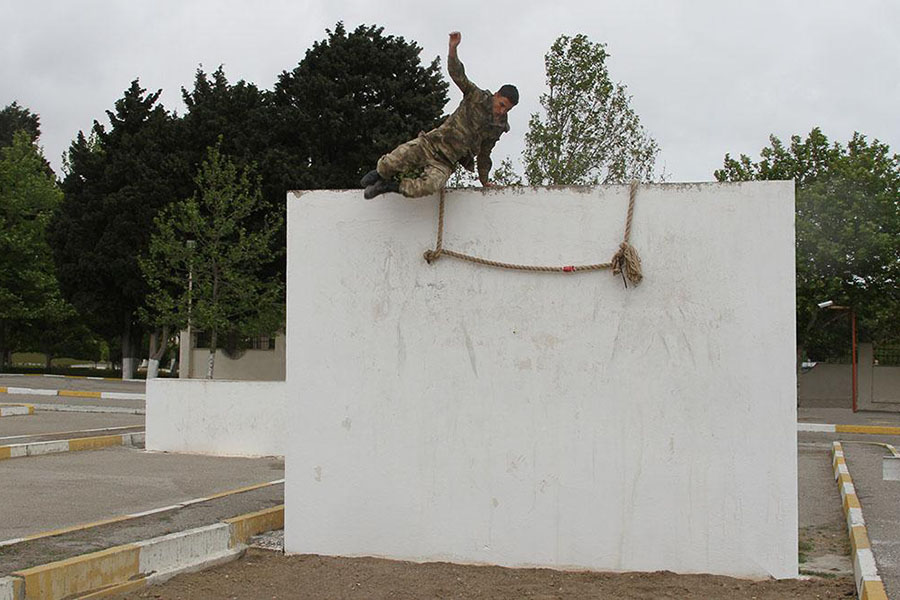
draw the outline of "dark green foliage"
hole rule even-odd
[[[755,162],[743,154],[737,161],[726,154],[723,168],[714,172],[718,181],[775,180],[796,180],[796,246],[798,343],[812,359],[821,360],[849,355],[849,326],[846,315],[818,309],[816,304],[827,300],[854,308],[859,318],[860,339],[882,343],[900,340],[900,294],[897,286],[900,275],[900,158],[886,145],[856,133],[846,145],[836,142],[831,144],[818,127],[804,139],[794,135],[788,148],[775,136],[770,137],[771,145],[761,151],[761,160]]]
[[[63,294],[78,309],[92,329],[107,338],[122,334],[125,357],[134,356],[133,341],[141,338],[137,314],[148,291],[137,262],[148,246],[153,220],[160,209],[182,194],[185,165],[173,151],[176,146],[174,119],[163,107],[156,105],[161,92],[147,94],[136,79],[115,104],[115,111],[108,111],[109,129],[95,121],[90,138],[80,132],[70,148],[67,159],[67,172],[62,185],[65,198],[52,224],[51,240]]]
[[[349,34],[339,22],[326,40],[315,43],[295,69],[281,74],[274,90],[274,101],[278,111],[278,135],[274,141],[285,166],[280,180],[285,189],[356,188],[361,176],[374,167],[378,158],[398,145],[439,124],[443,107],[448,100],[446,83],[441,76],[440,63],[436,57],[427,68],[420,65],[421,47],[400,37],[385,36],[381,27],[361,25]]]
[[[19,131],[24,131],[28,134],[29,140],[35,144],[40,136],[40,119],[38,115],[33,113],[27,108],[19,106],[17,102],[14,102],[0,111],[0,147],[12,146],[13,142],[14,134]]]

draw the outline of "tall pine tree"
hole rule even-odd
[[[356,188],[361,175],[373,168],[379,157],[396,146],[437,125],[447,100],[448,83],[442,79],[439,58],[424,67],[420,61],[421,47],[401,37],[385,35],[382,27],[360,25],[350,33],[340,21],[324,40],[316,42],[294,70],[281,74],[273,92],[278,114],[278,130],[275,145],[285,158],[281,181],[283,189]]]
[[[121,335],[123,378],[131,377],[144,331],[137,314],[149,290],[139,268],[138,257],[147,252],[153,221],[160,209],[186,193],[178,187],[185,165],[177,158],[174,119],[158,102],[161,91],[148,94],[135,79],[115,105],[115,111],[106,111],[110,122],[108,128],[95,121],[90,137],[80,133],[68,152],[66,173],[62,184],[64,200],[51,225],[51,240],[63,294],[87,320],[93,329],[108,339]]]

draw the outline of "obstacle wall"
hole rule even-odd
[[[288,279],[286,552],[602,570],[657,570],[785,577],[797,574],[797,501],[793,182],[642,185],[637,194],[631,241],[642,257],[644,282],[627,288],[612,272],[540,274],[498,270],[444,257],[429,266],[421,254],[435,243],[438,198],[409,200],[393,194],[365,202],[360,191],[298,192],[288,195]],[[517,188],[448,192],[444,247],[509,262],[561,265],[606,262],[622,241],[629,187],[606,186],[595,188]]]
[[[196,379],[156,379],[147,380],[146,397],[146,449],[156,451],[180,452],[230,456],[267,456],[284,455],[286,446],[285,407],[286,386],[284,382],[234,381]]]

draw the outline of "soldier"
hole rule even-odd
[[[451,32],[449,36],[448,72],[463,94],[463,100],[457,109],[438,127],[400,146],[380,158],[375,169],[364,176],[360,183],[365,188],[364,197],[370,199],[386,192],[399,192],[407,197],[414,198],[430,195],[440,190],[454,171],[458,163],[471,172],[476,161],[479,180],[484,187],[491,187],[488,176],[492,166],[490,153],[501,135],[509,130],[507,112],[518,103],[519,95],[515,86],[507,84],[494,93],[479,88],[466,77],[465,70],[457,55],[457,48],[461,40],[460,32]]]

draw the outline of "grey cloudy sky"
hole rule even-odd
[[[79,130],[89,130],[94,118],[106,122],[105,113],[136,76],[147,90],[163,89],[162,102],[168,108],[183,112],[179,88],[190,87],[199,64],[210,72],[222,63],[231,82],[243,79],[270,90],[281,71],[293,69],[310,46],[340,19],[351,29],[362,23],[384,25],[386,33],[417,41],[423,48],[423,63],[441,55],[444,69],[448,31],[463,31],[460,55],[473,82],[491,90],[506,82],[518,84],[523,100],[510,115],[512,129],[495,148],[495,159],[521,154],[529,114],[539,110],[538,97],[544,89],[543,56],[557,35],[581,33],[608,44],[608,66],[613,79],[627,85],[644,126],[661,147],[657,170],[664,168],[672,181],[711,181],[726,152],[757,155],[771,132],[784,139],[820,125],[831,140],[847,141],[855,130],[889,144],[894,152],[900,152],[900,3],[895,0],[817,1],[641,0],[450,1],[438,4],[415,0],[297,0],[293,1],[135,0],[0,0],[0,107],[15,101],[41,115],[44,154],[59,173],[61,156]],[[461,95],[453,88],[448,110],[452,110]]]

